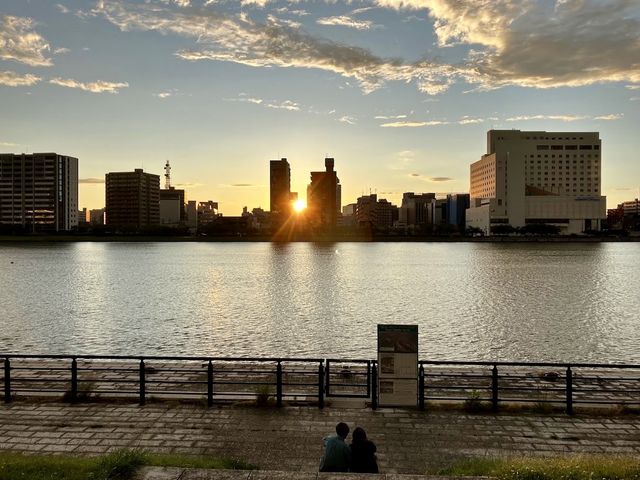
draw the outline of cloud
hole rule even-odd
[[[114,94],[118,93],[121,88],[126,88],[130,85],[126,82],[110,82],[101,80],[86,83],[77,81],[73,79],[64,79],[56,77],[49,80],[49,83],[64,87],[79,89],[93,93],[110,93]]]
[[[380,127],[387,128],[414,128],[427,126],[431,126],[446,125],[450,122],[442,121],[399,121],[397,122],[390,122],[381,124]]]
[[[627,85],[626,88],[630,90],[640,90],[640,85]]]
[[[638,60],[640,41],[640,8],[638,2],[629,0],[560,0],[553,2],[526,0],[374,0],[381,6],[403,10],[427,10],[433,22],[438,45],[442,47],[463,44],[470,48],[465,67],[469,70],[459,72],[467,82],[489,89],[512,85],[537,88],[590,85],[605,82],[629,82],[640,83],[640,64]]]
[[[227,186],[236,187],[255,187],[259,185],[247,183],[234,183],[236,184],[231,184]]]
[[[422,176],[418,173],[411,173],[410,176],[413,177],[419,177]]]
[[[510,117],[505,120],[508,122],[538,120],[550,120],[566,122],[570,122],[586,120],[617,120],[623,117],[623,114],[611,114],[599,116],[583,116],[567,114],[568,115],[529,115]]]
[[[612,121],[622,119],[624,115],[620,113],[618,114],[613,114],[598,116],[594,117],[594,120],[599,120]]]
[[[51,60],[45,56],[45,52],[49,51],[50,47],[46,40],[35,31],[35,22],[30,18],[18,17],[5,15],[0,17],[0,59],[5,60],[13,60],[31,66],[41,67],[42,66],[50,66],[53,64]]]
[[[56,6],[61,13],[66,14],[70,13],[70,9],[64,5],[59,3],[54,5]]]
[[[428,179],[432,182],[445,182],[454,180],[453,178],[449,177],[431,177]]]
[[[339,122],[346,123],[350,125],[355,125],[356,123],[355,118],[351,116],[346,115],[341,117],[338,120]]]
[[[456,122],[461,125],[476,124],[485,122],[485,120],[481,118],[474,118],[466,116],[465,116]]]
[[[317,19],[316,23],[327,26],[342,26],[359,30],[367,30],[373,27],[373,22],[366,20],[358,20],[345,15],[340,16],[326,17]]]
[[[194,188],[204,186],[204,184],[200,183],[178,183],[173,186],[180,188]]]
[[[69,53],[70,51],[70,49],[69,48],[61,47],[62,48],[57,48],[52,52],[57,55]]]
[[[194,48],[181,50],[175,53],[180,58],[191,61],[207,60],[232,62],[253,67],[291,67],[323,70],[356,80],[363,91],[369,93],[391,81],[414,82],[420,91],[435,94],[446,90],[453,82],[453,77],[460,68],[423,60],[408,64],[399,59],[381,58],[362,48],[351,46],[312,36],[288,27],[271,23],[262,24],[254,22],[246,16],[242,19],[217,12],[185,9],[177,11],[155,5],[141,4],[133,5],[114,0],[109,2],[100,2],[92,14],[102,16],[122,30],[156,31],[165,34],[171,34],[193,39],[195,43]]]
[[[80,178],[78,181],[79,184],[102,184],[106,183],[104,178],[90,177],[87,178]]]
[[[153,95],[161,99],[164,99],[169,97],[172,96],[172,92],[163,91],[165,92],[154,93]]]
[[[374,117],[374,119],[381,120],[401,119],[403,119],[407,118],[407,115],[406,114],[402,114],[400,115],[391,116],[379,115]]]
[[[18,144],[10,142],[0,142],[0,147],[11,147],[18,146]]]
[[[35,85],[37,83],[42,79],[36,75],[30,74],[26,74],[22,75],[12,71],[0,71],[0,85],[8,86],[12,87],[29,86]]]
[[[285,100],[285,101],[278,103],[275,102],[271,103],[267,103],[264,105],[268,108],[278,109],[282,109],[292,111],[299,111],[300,109],[299,105],[298,104],[294,102],[289,100]]]

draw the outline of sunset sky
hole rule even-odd
[[[243,206],[269,208],[269,160],[287,156],[292,168],[292,188],[304,199],[310,170],[322,170],[324,156],[333,156],[343,188],[343,205],[370,191],[397,203],[403,192],[466,192],[469,188],[469,165],[485,152],[486,131],[492,128],[559,131],[599,131],[602,139],[603,189],[609,207],[640,195],[640,0],[292,0],[107,0],[95,1],[3,0],[0,4],[0,152],[55,152],[80,158],[80,206],[97,209],[104,205],[104,173],[140,169],[161,175],[167,158],[173,166],[173,184],[186,189],[188,200],[217,200],[224,215],[238,215]]]

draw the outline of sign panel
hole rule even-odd
[[[378,331],[379,401],[380,406],[417,406],[418,366],[418,325],[384,325],[378,324]]]

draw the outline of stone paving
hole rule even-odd
[[[0,407],[0,450],[41,453],[102,454],[124,447],[137,447],[156,452],[229,457],[245,460],[263,469],[313,472],[317,469],[322,450],[321,438],[333,432],[337,421],[346,421],[351,427],[362,426],[377,445],[380,468],[385,473],[421,474],[465,457],[482,456],[582,454],[640,454],[640,416],[617,417],[516,414],[468,414],[461,411],[420,411],[388,408],[376,410],[339,406],[337,402],[322,410],[308,406],[286,406],[280,409],[245,405],[224,405],[208,408],[198,405],[182,405],[155,403],[146,405],[93,403],[79,404],[14,402]]]

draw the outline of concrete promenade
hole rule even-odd
[[[461,411],[437,411],[425,412],[388,408],[377,410],[333,405],[322,410],[309,406],[286,406],[281,409],[225,405],[208,408],[197,405],[150,404],[142,407],[135,404],[92,404],[34,403],[18,402],[0,406],[0,450],[41,453],[100,454],[124,447],[138,447],[154,452],[169,452],[193,455],[221,456],[242,459],[267,470],[316,472],[322,450],[321,438],[333,432],[337,421],[346,421],[351,427],[362,426],[377,445],[380,468],[383,473],[421,474],[465,457],[518,455],[615,454],[640,455],[640,416],[582,416],[519,414],[468,414]]]

